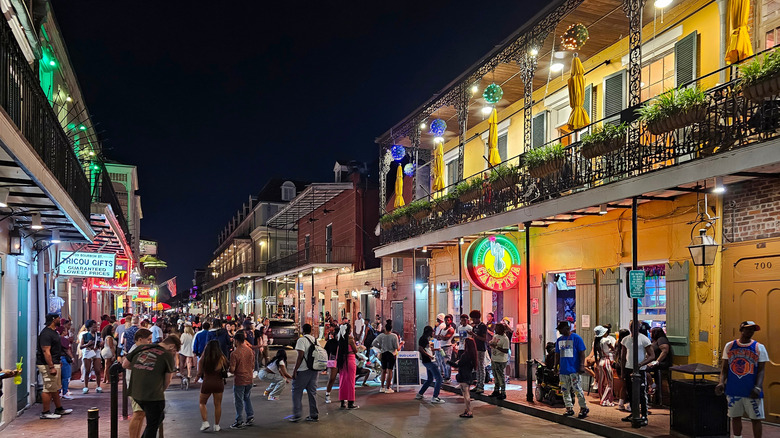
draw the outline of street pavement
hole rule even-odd
[[[283,419],[291,413],[290,384],[286,387],[278,401],[268,401],[262,395],[264,388],[263,382],[257,381],[258,385],[251,393],[255,412],[255,425],[241,430],[228,429],[234,420],[235,412],[233,401],[232,384],[229,379],[222,405],[221,434],[238,437],[277,436],[315,436],[319,438],[380,437],[449,437],[454,435],[483,436],[585,437],[594,435],[558,424],[481,402],[474,402],[472,406],[474,419],[462,419],[457,416],[463,412],[462,398],[446,391],[440,394],[447,403],[439,405],[428,403],[433,389],[427,390],[425,402],[413,400],[417,388],[407,387],[394,394],[381,394],[376,386],[357,388],[357,403],[361,408],[354,410],[340,410],[337,400],[337,388],[332,392],[334,403],[326,405],[324,401],[324,390],[317,391],[321,421],[317,423],[291,423]],[[86,408],[97,405],[101,411],[99,437],[109,437],[109,393],[95,394],[93,389],[88,395],[81,395],[80,382],[74,382],[71,387],[78,400],[64,402],[66,407],[74,407],[74,413],[59,420],[39,420],[40,405],[34,405],[1,432],[0,436],[54,436],[87,437]],[[199,385],[194,384],[185,392],[175,383],[165,392],[168,403],[164,425],[165,438],[188,437],[216,433],[199,431],[201,421],[198,409]],[[119,420],[119,437],[128,437],[127,420]],[[209,401],[209,422],[213,424],[213,407]],[[304,393],[304,416],[308,411],[307,397]],[[326,381],[322,375],[319,381],[323,387]]]

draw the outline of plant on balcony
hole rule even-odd
[[[739,69],[742,76],[738,85],[746,99],[757,102],[780,95],[780,51],[775,50],[761,57],[756,57],[753,61],[742,66]]]
[[[456,187],[455,191],[459,200],[463,203],[469,203],[479,198],[482,193],[482,177],[475,177],[470,180],[459,183]]]
[[[648,130],[654,135],[659,135],[689,126],[702,121],[706,116],[706,110],[709,98],[698,86],[679,89],[673,89],[666,92],[649,101],[637,110],[640,121],[646,124]]]
[[[431,211],[431,203],[426,199],[420,199],[410,203],[407,207],[405,213],[413,218],[418,221],[421,221],[430,215]]]
[[[382,229],[387,230],[391,229],[394,224],[396,219],[393,214],[392,212],[384,215],[380,217],[380,225]]]
[[[564,166],[565,160],[564,146],[560,143],[556,143],[532,149],[526,152],[523,157],[525,165],[530,175],[535,178],[541,178],[558,171]]]
[[[628,128],[628,123],[622,123],[618,125],[606,123],[603,127],[595,127],[591,133],[583,135],[581,142],[581,153],[583,157],[590,159],[607,154],[616,150],[626,144],[626,135]]]
[[[458,198],[457,191],[453,189],[448,193],[442,195],[437,198],[433,199],[432,206],[435,211],[443,213],[450,210],[454,207],[455,202]]]
[[[499,192],[505,189],[513,186],[519,183],[520,175],[518,168],[507,164],[492,167],[489,177],[488,175],[488,180],[494,192]]]

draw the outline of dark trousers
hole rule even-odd
[[[135,400],[138,405],[143,409],[146,421],[146,426],[142,435],[142,438],[156,438],[158,430],[164,419],[165,401],[147,401]]]
[[[645,378],[644,373],[640,373],[640,392],[639,396],[640,404],[640,415],[643,417],[647,417],[647,396]],[[628,368],[623,368],[621,375],[626,386],[628,401],[633,404],[633,390],[632,377],[631,377],[633,370]]]

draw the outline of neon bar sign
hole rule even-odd
[[[491,291],[502,291],[512,288],[517,285],[520,276],[521,264],[520,254],[514,243],[508,238],[502,235],[494,235],[475,241],[468,249],[465,256],[466,273],[471,282],[481,289]]]

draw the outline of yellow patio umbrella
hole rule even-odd
[[[750,15],[750,0],[729,0],[729,11],[728,9],[731,29],[727,51],[725,55],[725,61],[729,64],[736,63],[753,55],[753,50],[751,44],[747,26]]]
[[[498,124],[497,117],[497,111],[493,107],[489,120],[488,154],[488,162],[491,167],[498,166],[501,162],[501,158],[497,146],[498,135],[497,124]]]
[[[395,195],[394,208],[403,207],[405,204],[403,197],[403,175],[402,166],[399,162],[397,169],[397,174],[395,184]]]
[[[432,191],[439,191],[444,189],[444,170],[443,149],[442,142],[438,142],[434,152],[434,159],[432,164],[433,176]]]
[[[574,131],[582,128],[590,124],[590,119],[584,107],[584,90],[585,86],[584,75],[584,69],[578,56],[575,53],[572,64],[571,75],[568,81],[569,104],[572,109],[567,125],[569,130]]]

